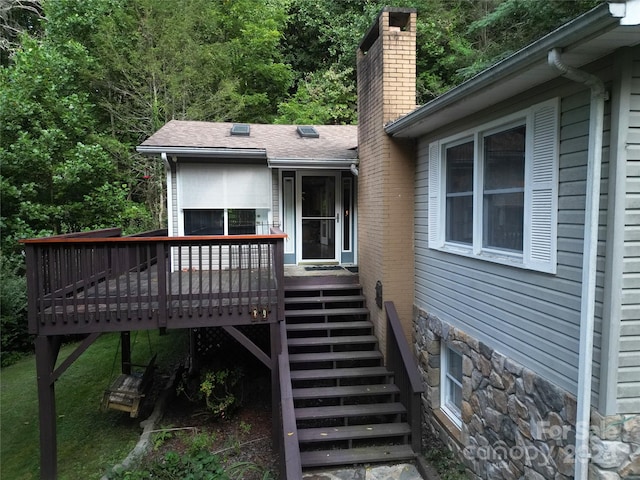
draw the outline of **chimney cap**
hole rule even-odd
[[[417,8],[397,7],[389,7],[387,6],[382,9],[376,17],[370,28],[363,38],[359,46],[359,50],[363,52],[367,52],[379,37],[380,19],[383,13],[388,12],[390,18],[389,27],[398,27],[402,28],[407,26],[411,15],[417,12]]]

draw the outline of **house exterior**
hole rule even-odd
[[[208,235],[241,235],[268,234],[271,226],[279,226],[288,236],[285,243],[285,264],[326,264],[355,265],[357,261],[357,175],[357,126],[305,126],[219,123],[171,120],[137,148],[138,152],[162,158],[167,171],[168,229],[170,236]]]
[[[383,311],[374,304],[375,295],[395,302],[414,345],[426,390],[423,398],[425,435],[436,434],[459,455],[476,479],[640,478],[640,123],[640,1],[604,3],[423,106],[415,108],[415,10],[385,8],[362,41],[358,53],[359,111],[359,242],[360,276],[373,317],[379,312],[378,331],[384,340]]]

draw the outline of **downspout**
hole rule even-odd
[[[359,171],[357,165],[354,163],[353,162],[350,166],[350,170],[353,175],[357,177],[359,175]]]
[[[166,177],[165,182],[166,186],[166,190],[167,226],[168,236],[173,236],[174,232],[173,231],[172,200],[171,167],[170,163],[167,156],[166,152],[161,152],[161,158],[165,166]]]
[[[559,71],[565,77],[588,86],[591,90],[590,119],[586,189],[585,220],[583,252],[581,301],[580,314],[580,334],[577,403],[575,461],[574,480],[584,480],[588,479],[589,453],[589,443],[593,349],[595,316],[596,271],[601,170],[604,115],[604,105],[607,95],[604,84],[598,77],[563,64],[560,56],[562,50],[555,48],[548,52],[548,64]]]

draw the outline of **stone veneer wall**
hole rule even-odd
[[[414,317],[414,345],[425,388],[423,400],[423,431],[425,435],[435,435],[457,454],[467,468],[470,478],[496,480],[503,479],[562,480],[574,477],[576,397],[559,388],[525,367],[460,330],[421,310],[416,310]],[[599,480],[640,479],[640,416],[626,417],[615,416],[602,417],[594,411],[591,421],[591,458],[590,478]],[[462,354],[463,381],[462,394],[462,428],[458,431],[440,409],[440,363],[441,341]]]

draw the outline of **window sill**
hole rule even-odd
[[[556,274],[555,270],[552,271],[532,265],[526,265],[522,255],[518,254],[512,254],[494,251],[485,250],[475,254],[471,248],[467,248],[457,245],[446,244],[440,247],[430,247],[428,248],[446,253],[457,255],[478,260],[517,268],[545,273]]]
[[[463,448],[462,439],[462,432],[460,428],[454,423],[443,410],[439,408],[432,411],[436,420],[440,425],[449,435],[452,438]]]

